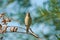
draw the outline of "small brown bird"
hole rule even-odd
[[[32,22],[32,20],[30,14],[31,13],[26,13],[25,21],[26,29],[26,33],[30,32],[29,31],[30,26]]]

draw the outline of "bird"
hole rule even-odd
[[[25,20],[26,32],[27,34],[29,32],[30,26],[32,22],[32,19],[29,12],[27,14],[26,12]]]

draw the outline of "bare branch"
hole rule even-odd
[[[30,32],[29,30],[28,34],[35,36],[33,37],[41,39],[38,35],[33,32],[31,28],[30,27]],[[27,34],[26,32],[5,32],[8,33],[18,33]],[[12,26],[13,27],[17,27],[22,29],[25,30],[27,30],[25,28],[16,26]],[[10,26],[8,26],[8,27],[12,27]]]
[[[39,36],[34,33],[30,27],[30,32],[31,30],[30,34],[37,38],[39,38]]]
[[[26,34],[26,32],[12,32],[8,31],[5,33],[19,33]]]
[[[25,28],[16,26],[6,26],[9,27],[16,27],[26,30]]]
[[[37,38],[40,38],[34,33],[29,33],[32,35]]]

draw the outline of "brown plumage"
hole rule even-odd
[[[26,29],[26,33],[30,32],[29,31],[30,26],[32,21],[30,14],[31,13],[26,13],[25,21]]]

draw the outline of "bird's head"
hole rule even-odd
[[[26,16],[30,16],[30,15],[29,11],[27,14],[26,12]]]

